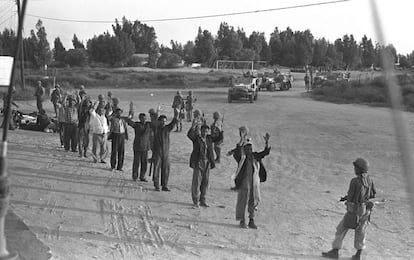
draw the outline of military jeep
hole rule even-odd
[[[228,92],[228,102],[230,103],[234,100],[246,99],[250,101],[251,104],[252,102],[257,100],[258,96],[258,83],[259,79],[257,78],[240,77],[238,78],[232,78]]]

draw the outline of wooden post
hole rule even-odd
[[[21,45],[20,60],[20,75],[21,79],[22,89],[25,89],[25,85],[24,70],[24,53],[23,38],[21,38],[20,47]],[[20,0],[16,0],[18,16],[20,20],[21,13],[20,6]],[[23,27],[22,28],[23,30]]]
[[[3,130],[3,136],[2,141],[0,144],[0,260],[5,259],[17,259],[18,257],[17,253],[10,253],[7,249],[6,239],[5,234],[5,219],[7,214],[9,201],[9,186],[10,188],[7,172],[7,135],[10,121],[11,113],[12,88],[16,65],[16,60],[18,57],[21,49],[19,45],[22,43],[22,29],[24,20],[24,16],[27,4],[27,0],[23,0],[21,11],[19,17],[18,30],[17,41],[17,45],[14,51],[14,56],[12,70],[8,90],[8,94],[6,102],[5,107]]]

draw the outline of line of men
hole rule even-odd
[[[94,143],[92,151],[95,162],[103,162],[106,151],[105,144],[107,131],[110,133],[112,141],[111,168],[115,168],[116,159],[118,159],[118,170],[122,170],[124,147],[124,142],[127,137],[127,124],[135,130],[135,137],[133,146],[134,154],[132,174],[132,179],[147,182],[146,177],[148,161],[148,151],[152,149],[152,158],[151,162],[154,166],[153,181],[155,190],[160,192],[160,183],[162,191],[170,191],[168,184],[170,169],[169,155],[170,143],[170,133],[178,123],[181,111],[180,106],[175,105],[176,97],[181,96],[178,91],[173,103],[174,113],[173,119],[167,124],[167,115],[159,115],[159,110],[149,109],[150,120],[148,122],[145,113],[139,113],[139,121],[132,121],[133,114],[132,103],[128,117],[121,117],[123,110],[117,107],[119,101],[111,97],[113,114],[108,116],[106,110],[109,106],[105,102],[101,94],[98,99],[89,109],[90,119],[89,123]],[[265,182],[267,174],[261,159],[270,154],[269,137],[268,133],[264,136],[265,146],[264,150],[260,152],[254,152],[251,140],[248,136],[249,132],[248,127],[239,127],[240,140],[235,148],[227,153],[228,157],[232,155],[238,164],[237,170],[232,177],[235,183],[235,189],[238,193],[236,207],[236,218],[241,228],[247,228],[258,229],[254,220],[260,199],[260,182]],[[206,198],[209,182],[210,169],[214,169],[216,164],[220,162],[221,148],[224,139],[223,122],[218,111],[213,114],[214,124],[208,125],[200,110],[195,109],[191,118],[192,124],[186,135],[193,142],[193,148],[190,158],[190,166],[193,170],[191,190],[191,195],[194,207],[209,207]],[[359,158],[353,162],[356,176],[351,181],[347,196],[343,198],[347,205],[347,212],[337,227],[335,238],[330,251],[321,253],[323,257],[337,259],[344,238],[349,229],[355,229],[355,241],[354,245],[357,251],[352,259],[362,259],[362,252],[365,247],[365,236],[373,206],[370,199],[375,197],[376,192],[373,181],[368,174],[369,163],[364,158]],[[80,90],[78,106],[80,110],[79,118],[81,118],[86,94]],[[97,157],[95,143],[100,144],[101,152]],[[246,207],[248,213],[249,221],[246,225]],[[67,121],[71,110],[65,112]],[[109,124],[105,121],[109,116]],[[70,108],[71,104],[63,107]],[[112,128],[107,130],[108,125]]]

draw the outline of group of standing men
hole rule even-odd
[[[145,113],[139,113],[139,121],[132,121],[133,113],[131,102],[129,117],[122,117],[122,109],[118,107],[119,101],[108,92],[108,98],[105,102],[103,95],[98,95],[98,101],[92,103],[83,88],[75,95],[70,95],[54,97],[55,91],[59,92],[58,84],[52,94],[52,100],[59,120],[59,124],[63,130],[63,142],[66,152],[70,149],[75,153],[77,142],[80,155],[85,157],[89,141],[89,131],[93,137],[92,157],[94,161],[103,163],[107,153],[106,139],[112,139],[111,168],[122,171],[124,152],[124,143],[127,138],[127,125],[131,126],[135,132],[133,147],[134,155],[132,173],[132,179],[147,182],[146,177],[148,161],[148,151],[152,151],[151,163],[154,168],[152,180],[156,191],[160,191],[160,183],[162,191],[170,191],[168,184],[170,169],[169,155],[170,143],[170,133],[176,126],[176,131],[182,131],[182,121],[186,112],[187,118],[192,124],[186,135],[193,142],[193,149],[190,158],[190,166],[193,170],[191,190],[191,195],[194,207],[209,207],[206,198],[209,182],[210,170],[214,168],[221,158],[221,148],[224,138],[222,123],[223,119],[218,111],[213,113],[213,123],[209,126],[200,110],[193,110],[196,99],[190,90],[185,102],[179,90],[173,100],[174,117],[168,125],[166,115],[159,115],[159,110],[149,109],[149,122]],[[270,153],[269,140],[270,136],[267,132],[264,137],[265,147],[262,152],[254,152],[248,128],[240,126],[239,131],[240,139],[235,148],[226,154],[233,156],[238,165],[237,169],[233,177],[237,191],[236,218],[241,228],[248,228],[257,229],[254,219],[260,199],[260,182],[266,181],[267,174],[261,160]],[[369,200],[375,196],[375,189],[372,181],[368,175],[368,163],[365,159],[359,158],[353,162],[356,176],[351,182],[348,195],[342,199],[347,202],[347,213],[338,225],[331,251],[322,253],[322,256],[335,259],[339,257],[338,252],[342,245],[342,241],[349,229],[355,229],[355,246],[357,252],[352,259],[361,259],[362,251],[365,247],[365,232],[373,205]],[[246,206],[249,219],[248,225],[245,219]],[[96,152],[98,144],[100,148],[100,155]]]

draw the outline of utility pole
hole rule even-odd
[[[25,89],[25,85],[24,70],[24,51],[23,40],[23,36],[21,39],[21,42],[19,43],[21,47],[20,58],[20,73],[21,79],[22,89]],[[20,0],[16,0],[18,16],[18,17],[20,21],[21,11],[20,4]],[[23,27],[22,28],[23,30]]]
[[[10,253],[7,249],[6,239],[5,234],[5,219],[7,214],[9,203],[9,193],[10,185],[7,172],[7,135],[10,121],[11,113],[11,102],[13,93],[12,92],[13,87],[12,86],[16,65],[16,60],[19,56],[19,52],[21,49],[19,45],[22,43],[22,31],[26,7],[27,5],[27,0],[23,0],[21,11],[19,17],[17,40],[17,44],[14,51],[13,59],[13,63],[8,90],[7,101],[6,99],[4,118],[2,142],[0,144],[0,260],[3,259],[14,260],[19,258],[18,253]]]

